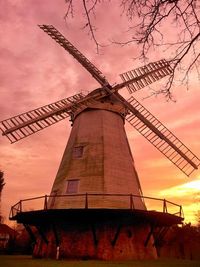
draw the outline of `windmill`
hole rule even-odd
[[[64,257],[82,257],[112,259],[155,257],[156,253],[153,244],[153,234],[156,227],[160,227],[157,239],[163,234],[166,226],[181,222],[183,218],[174,215],[147,211],[139,180],[124,128],[124,120],[128,122],[184,173],[189,176],[200,164],[200,160],[171,132],[154,116],[132,96],[126,100],[118,92],[126,86],[130,94],[172,73],[171,64],[164,59],[121,74],[122,83],[112,86],[98,69],[52,25],[40,25],[38,26],[75,58],[96,80],[101,86],[88,94],[80,93],[2,121],[1,126],[2,134],[13,143],[29,136],[66,118],[70,118],[73,126],[68,142],[49,197],[45,197],[45,211],[22,212],[21,202],[12,207],[12,218],[24,224],[32,237],[36,239],[29,225],[36,225],[41,238],[37,241],[34,252],[35,256],[48,256],[60,254]],[[137,244],[133,244],[132,230],[138,234]],[[88,229],[92,232],[93,244],[89,235]],[[166,208],[166,202],[164,202],[164,211]],[[123,230],[127,233],[126,239]],[[50,247],[49,243],[55,244]],[[125,244],[123,249],[121,243]]]

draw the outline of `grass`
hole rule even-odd
[[[0,255],[0,266],[5,267],[65,267],[104,267],[106,266],[111,267],[200,267],[200,261],[182,260],[165,260],[161,259],[157,260],[133,261],[119,262],[97,261],[90,260],[86,261],[79,261],[57,260],[59,261],[48,259],[34,259],[30,256],[17,255]]]

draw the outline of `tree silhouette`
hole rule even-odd
[[[98,51],[101,45],[96,35],[97,31],[95,21],[98,9],[102,7],[105,2],[109,2],[112,5],[120,4],[122,15],[125,15],[131,26],[128,27],[129,38],[125,40],[114,41],[120,45],[133,44],[137,44],[140,50],[138,58],[142,59],[144,61],[149,58],[152,52],[152,49],[157,49],[161,52],[171,56],[167,59],[171,61],[171,65],[173,68],[173,72],[164,87],[160,89],[157,93],[161,92],[170,98],[171,96],[172,86],[175,84],[177,77],[188,89],[189,85],[189,79],[193,70],[196,70],[197,78],[198,80],[200,77],[199,67],[200,59],[200,55],[199,51],[200,47],[199,41],[200,37],[200,4],[198,0],[121,0],[117,2],[112,0],[85,0],[79,1],[69,0],[65,0],[66,4],[66,10],[65,17],[66,21],[70,16],[79,19],[81,13],[84,18],[83,27],[81,28],[87,30],[94,42]],[[79,4],[79,13],[76,13],[76,8]],[[169,33],[169,24],[172,30]],[[166,31],[166,25],[168,25],[168,29]]]
[[[5,184],[4,179],[4,172],[0,170],[0,223],[2,223],[2,219],[1,206],[1,202],[2,192]]]

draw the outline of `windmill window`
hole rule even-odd
[[[67,183],[67,188],[66,193],[69,194],[77,193],[78,192],[79,180],[77,179],[75,180],[68,180]]]
[[[73,158],[82,158],[83,154],[84,147],[82,146],[77,146],[73,148],[73,153],[72,154]]]

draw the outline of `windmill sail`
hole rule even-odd
[[[154,116],[135,99],[132,97],[127,100],[128,102],[128,106],[131,107],[129,110],[131,112],[126,118],[127,121],[147,139],[151,143],[171,161],[181,170],[188,176],[200,165],[200,161],[185,145]]]
[[[100,89],[95,89],[92,94],[85,95],[82,93],[77,94],[72,96],[58,101],[44,106],[18,115],[2,121],[0,121],[0,127],[3,136],[5,136],[9,139],[12,144],[45,128],[50,126],[70,116],[73,118],[74,114],[82,110],[86,109],[89,105],[94,104],[95,101],[105,97],[106,95],[110,94],[110,89],[107,89],[108,93]],[[112,92],[115,92],[114,88]]]
[[[0,122],[0,127],[2,131],[2,135],[4,135],[13,143],[18,141],[22,139],[56,123],[70,116],[76,107],[78,101],[84,98],[84,95],[81,93],[75,95],[58,101],[53,103],[27,112],[13,117]]]
[[[148,85],[166,76],[171,74],[173,71],[168,61],[164,60],[157,61],[136,69],[120,74],[121,79],[122,77],[123,82],[124,83],[120,85],[126,86],[130,94],[131,93],[132,93],[143,88]]]
[[[88,70],[91,74],[102,86],[109,85],[108,81],[105,78],[101,71],[96,68],[83,54],[58,31],[54,26],[50,25],[37,25],[53,39],[58,43],[74,57],[82,66]]]

